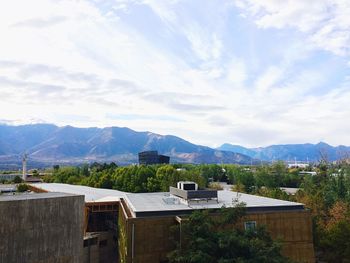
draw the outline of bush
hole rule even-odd
[[[13,182],[17,184],[22,182],[23,181],[21,177],[17,176],[13,179]]]
[[[17,191],[20,192],[25,192],[29,190],[29,188],[27,184],[19,184],[17,187]]]
[[[216,182],[212,182],[214,183],[210,183],[209,186],[210,189],[221,190],[223,190],[222,184],[221,186],[220,183]]]

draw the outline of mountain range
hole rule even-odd
[[[265,147],[251,148],[246,148],[239,145],[234,145],[226,143],[216,149],[224,151],[229,151],[246,155],[252,158],[257,159],[264,161],[268,161],[281,160],[295,162],[293,161],[306,162],[308,161],[313,162],[317,162],[322,159],[326,159],[329,161],[333,161],[341,159],[350,157],[350,147],[341,145],[335,147],[323,142],[320,142],[316,144],[307,143],[305,144],[295,144],[273,145]]]
[[[252,158],[243,154],[214,149],[204,146],[196,145],[178,137],[170,135],[161,135],[150,132],[138,132],[125,127],[89,128],[78,128],[70,126],[59,127],[51,124],[34,124],[30,125],[22,125],[18,126],[0,125],[0,164],[8,164],[12,162],[20,163],[22,154],[27,153],[31,162],[54,163],[76,163],[98,161],[108,162],[113,161],[119,164],[130,164],[138,162],[137,156],[138,152],[149,150],[156,150],[161,154],[169,155],[172,162],[191,163],[234,163],[245,164],[253,162]]]
[[[295,144],[277,145],[255,148],[247,148],[238,145],[224,144],[216,149],[191,143],[181,138],[171,135],[161,135],[150,132],[138,132],[125,127],[87,128],[80,128],[69,126],[58,127],[52,124],[31,124],[18,126],[0,125],[0,166],[15,164],[20,165],[22,154],[27,153],[31,164],[45,164],[49,165],[57,163],[77,164],[77,163],[98,161],[103,162],[109,162],[113,161],[119,164],[130,164],[138,162],[137,156],[138,152],[149,150],[156,150],[161,154],[169,155],[173,163],[228,163],[249,164],[264,161],[282,160],[289,161],[318,161],[322,155],[330,161],[336,160],[350,153],[350,147],[344,146],[334,147],[322,142],[315,144]]]

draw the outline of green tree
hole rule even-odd
[[[341,220],[330,228],[329,230],[324,233],[320,242],[320,247],[323,252],[322,258],[327,262],[332,263],[350,263],[350,222],[345,220]]]
[[[267,187],[272,188],[276,187],[276,185],[271,174],[271,170],[269,166],[264,165],[264,166],[257,167],[257,169],[255,175],[256,180],[256,184],[259,188],[263,186]]]
[[[15,178],[13,180],[14,183],[17,184],[22,182],[23,181],[21,177],[17,176],[15,176]]]
[[[160,190],[163,191],[167,191],[169,190],[169,186],[173,186],[175,187],[177,182],[180,181],[180,174],[173,166],[169,165],[166,165],[159,168],[158,169],[156,173],[156,178],[160,183]]]
[[[83,164],[81,167],[80,171],[81,175],[81,176],[88,177],[90,175],[89,166],[88,164]]]
[[[289,262],[286,258],[281,255],[281,248],[280,244],[272,240],[267,231],[262,227],[252,230],[243,230],[237,227],[238,220],[244,215],[244,207],[241,205],[231,208],[224,208],[216,214],[210,214],[208,210],[200,211],[195,211],[179,226],[175,228],[175,233],[178,233],[176,245],[176,249],[169,254],[168,258],[171,263],[229,263],[233,262],[266,263],[278,263]]]
[[[17,190],[19,192],[24,192],[28,190],[29,190],[29,188],[27,184],[21,184],[23,183],[19,184],[18,183]]]
[[[32,172],[33,177],[39,177],[40,174],[39,174],[38,170],[34,169]]]

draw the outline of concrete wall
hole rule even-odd
[[[93,233],[91,236],[90,234],[84,237],[84,241],[83,258],[83,262],[86,263],[98,263],[100,262],[99,255],[99,249],[98,234]]]
[[[82,262],[83,248],[83,222],[84,200],[84,196],[77,196],[53,193],[37,194],[35,198],[31,197],[27,199],[24,194],[23,197],[15,197],[11,200],[0,197],[0,263],[7,263],[11,262],[22,263],[78,263]]]
[[[114,233],[110,231],[104,232],[97,232],[87,233],[87,235],[84,239],[84,252],[83,263],[117,263],[118,259],[116,258],[118,253],[116,243],[114,239]],[[94,242],[86,242],[90,240]],[[86,237],[91,235],[91,238]]]

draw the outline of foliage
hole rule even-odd
[[[256,194],[267,197],[272,198],[286,200],[291,200],[292,202],[292,196],[291,196],[284,191],[279,188],[271,188],[261,187],[254,193]]]
[[[323,252],[323,260],[330,263],[341,263],[350,262],[350,222],[347,220],[340,220],[340,221],[330,226],[330,228],[324,231],[322,238],[320,242],[320,248]]]
[[[25,192],[29,190],[29,188],[27,184],[26,184],[20,183],[22,184],[18,184],[17,187],[17,191],[20,192]]]
[[[244,214],[244,206],[240,205],[232,208],[223,208],[216,214],[210,214],[208,210],[202,211],[196,211],[191,214],[187,220],[175,229],[175,233],[182,233],[178,237],[175,250],[168,254],[168,258],[171,263],[208,263],[251,262],[287,262],[289,261],[280,254],[281,248],[279,243],[273,241],[265,229],[261,227],[254,230],[243,230],[237,225],[240,219]]]
[[[220,183],[216,182],[212,182],[214,183],[210,183],[209,186],[210,189],[221,190],[223,190],[222,184],[221,186]]]
[[[90,165],[84,165],[80,167],[59,167],[55,166],[51,175],[46,175],[42,177],[44,182],[50,182],[74,184],[78,184],[101,188],[116,189],[121,191],[134,192],[147,192],[168,191],[170,186],[176,186],[177,181],[185,180],[196,181],[201,188],[206,186],[207,182],[196,167],[191,167],[191,171],[184,168],[179,169],[172,165],[158,165],[144,166],[146,165],[135,166],[119,167],[113,163],[109,164],[104,163],[104,164],[93,163]]]
[[[34,169],[32,172],[32,176],[34,177],[38,177],[40,175],[38,170]]]
[[[15,178],[13,180],[14,183],[17,184],[21,183],[23,181],[21,177],[17,176],[15,176]]]

